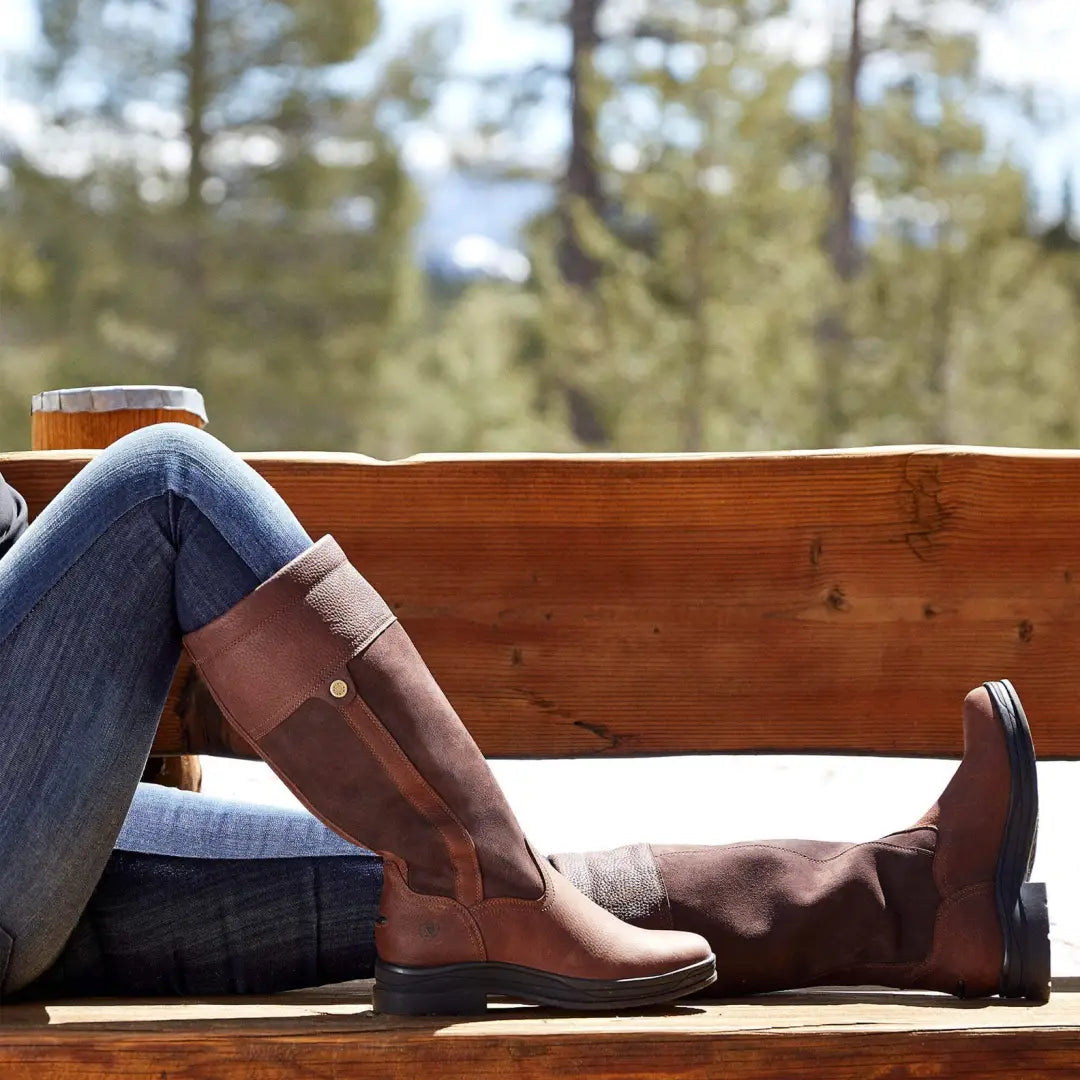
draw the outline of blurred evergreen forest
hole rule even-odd
[[[522,232],[528,272],[511,277],[448,275],[418,259],[414,238],[424,196],[403,161],[403,134],[436,122],[434,104],[451,71],[454,25],[419,26],[397,54],[386,54],[376,0],[37,0],[43,49],[8,65],[9,98],[34,103],[40,131],[34,145],[0,143],[0,416],[6,449],[29,445],[28,397],[42,388],[121,382],[195,385],[205,394],[213,432],[237,449],[347,449],[390,458],[426,450],[730,450],[930,441],[1080,446],[1080,260],[1069,198],[1060,225],[1036,227],[1024,163],[992,146],[990,118],[1008,112],[1038,125],[1038,96],[991,84],[980,67],[980,25],[1008,13],[1007,0],[964,0],[965,19],[945,18],[936,0],[844,0],[831,55],[818,69],[802,66],[782,43],[786,0],[516,0],[519,18],[564,27],[570,63],[479,77],[469,139],[456,138],[455,170],[492,182],[522,177],[549,185],[554,197]],[[563,110],[569,135],[563,154],[519,153],[552,110]]]

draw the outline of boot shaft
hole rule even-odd
[[[306,806],[353,842],[398,858],[406,868],[409,886],[419,892],[452,897],[468,905],[496,895],[534,899],[544,891],[541,876],[521,830],[483,756],[384,600],[347,560],[336,541],[327,535],[213,623],[185,637],[185,642],[226,717],[267,760],[291,762],[286,782]],[[357,806],[364,806],[363,836],[353,835],[339,824],[355,816]]]
[[[347,560],[333,538],[326,535],[222,616],[184,639],[222,711],[311,811],[350,840],[383,853],[385,873],[377,931],[376,1007],[401,1012],[481,1009],[489,994],[518,996],[540,1004],[611,1008],[659,1003],[696,991],[715,978],[715,963],[706,941],[696,935],[632,928],[586,898],[532,851],[480,751],[387,606]]]
[[[731,996],[847,981],[860,968],[916,966],[931,952],[939,895],[933,879],[934,830],[926,829],[859,845],[800,840],[764,841],[719,846],[635,845],[612,852],[552,856],[554,864],[594,900],[607,904],[613,892],[620,895],[622,910],[628,910],[627,889],[645,889],[637,901],[639,925],[676,928],[700,934],[708,939],[718,960],[718,980],[711,992]],[[639,869],[648,859],[653,865],[651,877]]]

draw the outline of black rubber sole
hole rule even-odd
[[[1050,957],[1049,924],[1045,884],[1028,882],[1036,850],[1038,824],[1038,798],[1035,754],[1027,719],[1015,689],[1007,679],[984,683],[1006,738],[1011,768],[1010,804],[995,876],[997,910],[1004,940],[1004,952],[999,992],[1002,997],[1046,1001],[1050,993]]]
[[[468,1015],[485,1013],[489,996],[506,997],[532,1004],[585,1012],[638,1008],[666,1003],[708,987],[716,978],[714,957],[663,975],[621,980],[600,980],[568,977],[516,965],[490,962],[479,962],[421,968],[403,967],[376,960],[373,1005],[375,1012],[398,1015]]]

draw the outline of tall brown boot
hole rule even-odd
[[[709,944],[694,933],[640,929],[617,919],[576,890],[529,846],[481,753],[389,608],[328,534],[218,618],[183,640],[224,715],[313,813],[342,836],[384,855],[384,881],[376,945],[375,1007],[394,1014],[483,1012],[488,995],[501,995],[552,1006],[586,1010],[635,1007],[665,1002],[706,987],[716,975]]]
[[[690,930],[707,937],[717,957],[718,979],[708,993],[731,996],[817,985],[876,985],[937,990],[966,997],[997,994],[1043,1001],[1049,996],[1050,956],[1045,885],[1027,883],[1035,850],[1038,804],[1034,753],[1024,711],[1009,682],[988,682],[968,695],[964,704],[965,755],[939,801],[915,826],[868,843],[853,844],[792,840],[705,847],[633,845],[607,852],[555,855],[551,861],[586,894],[635,925]]]

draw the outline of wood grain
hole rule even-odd
[[[7,1080],[80,1080],[186,1078],[262,1080],[446,1077],[499,1078],[511,1075],[521,1080],[553,1076],[607,1078],[770,1078],[798,1076],[804,1080],[863,1080],[867,1077],[912,1078],[1073,1077],[1080,1054],[1080,995],[1072,985],[1056,990],[1048,1005],[957,1000],[938,995],[827,991],[719,1003],[696,1001],[634,1016],[575,1016],[518,1007],[496,1007],[483,1018],[390,1018],[371,1014],[366,983],[342,985],[260,999],[239,998],[153,1002],[110,1001],[5,1007],[0,1018],[0,1075]]]
[[[203,428],[203,418],[184,409],[172,408],[142,409],[119,409],[95,412],[34,411],[31,415],[31,446],[33,450],[77,449],[104,447],[132,430],[162,422],[183,423]]]
[[[952,756],[961,751],[960,705],[965,692],[985,679],[1011,677],[1025,701],[1041,758],[1080,758],[1080,457],[1077,453],[905,447],[853,452],[645,457],[449,457],[382,463],[356,455],[313,453],[243,455],[278,489],[314,538],[331,532],[396,611],[486,754],[529,757],[714,752],[838,752]],[[0,471],[39,508],[89,459],[79,453],[0,454]],[[181,733],[182,672],[154,752],[231,748],[209,722],[193,722]]]

